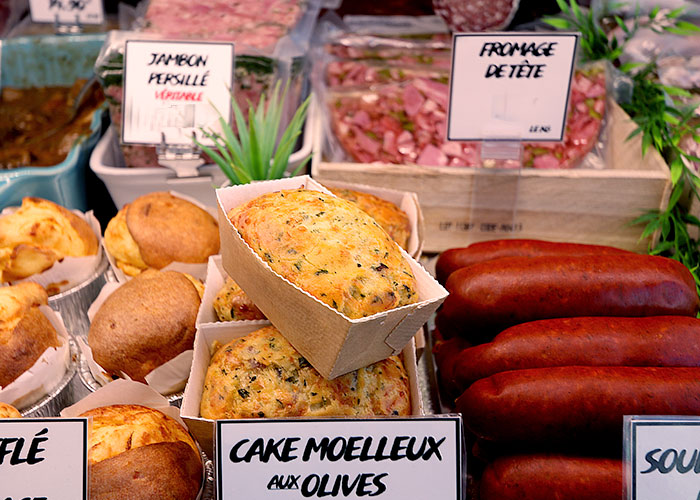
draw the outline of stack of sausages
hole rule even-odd
[[[434,349],[443,391],[456,398],[455,405],[481,449],[518,450],[513,454],[500,455],[486,465],[479,488],[481,500],[540,499],[565,498],[572,500],[620,500],[622,493],[622,467],[620,459],[624,415],[700,415],[700,320],[696,318],[699,305],[694,278],[684,265],[669,258],[637,254],[605,246],[545,242],[533,240],[497,240],[446,251],[437,259],[437,276],[450,293],[435,320],[441,338]],[[605,458],[595,454],[572,456],[571,451],[602,447],[617,451]]]

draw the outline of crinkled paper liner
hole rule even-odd
[[[40,311],[44,314],[54,327],[62,344],[57,348],[51,347],[46,349],[35,363],[15,380],[7,386],[0,388],[0,402],[4,402],[21,409],[29,406],[51,391],[62,378],[68,368],[70,361],[69,335],[59,314],[47,306],[40,306]]]

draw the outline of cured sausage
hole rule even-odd
[[[633,252],[612,247],[599,245],[553,242],[529,239],[502,239],[475,243],[465,247],[449,249],[440,254],[436,263],[436,278],[443,286],[451,273],[463,267],[498,258],[519,256],[526,257],[552,256],[567,255],[575,256],[590,255],[628,254]]]
[[[478,32],[505,29],[513,18],[519,6],[519,0],[433,0],[433,10],[444,19],[452,32]]]
[[[684,316],[656,316],[643,318],[597,317],[562,318],[534,321],[514,326],[505,330],[496,336],[492,342],[455,352],[445,363],[451,377],[450,385],[460,392],[476,380],[509,370],[579,365],[598,366],[654,366],[683,367],[700,366],[700,319]]]
[[[578,500],[619,500],[623,493],[623,477],[622,460],[616,459],[585,457],[577,457],[548,454],[534,454],[499,458],[486,466],[480,483],[480,500],[550,500],[555,499]]]
[[[470,338],[494,334],[510,326],[540,319],[586,316],[630,316],[635,317],[669,315],[695,316],[698,309],[698,298],[693,277],[686,267],[673,259],[655,256],[630,254],[623,255],[590,256],[508,257],[480,263],[457,270],[451,275],[446,284],[449,294],[436,318],[436,325],[445,337],[460,335]]]
[[[478,437],[495,442],[543,443],[578,442],[589,440],[621,439],[624,415],[700,415],[700,368],[636,367],[601,367],[567,366],[502,372],[475,382],[456,400],[457,411],[463,414],[465,426]]]
[[[463,351],[472,345],[461,338],[457,337],[452,339],[437,341],[433,349],[433,352],[438,370],[438,374],[440,381],[440,386],[447,397],[454,398],[461,394],[462,390],[455,382],[455,371],[456,363]]]

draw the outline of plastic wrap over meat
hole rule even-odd
[[[207,0],[194,2],[187,0],[147,0],[138,9],[143,13],[141,18],[135,23],[134,28],[160,35],[164,38],[179,39],[200,39],[216,41],[233,41],[244,46],[262,51],[269,56],[275,53],[281,40],[288,35],[293,36],[295,44],[307,47],[320,7],[320,0]]]
[[[434,11],[443,18],[451,30],[455,32],[475,32],[503,30],[510,24],[519,6],[519,0],[432,0]]]
[[[290,117],[302,99],[304,75],[303,71],[305,58],[300,57],[295,58],[287,57],[274,58],[263,55],[239,53],[242,47],[236,46],[233,94],[236,101],[246,117],[250,103],[257,103],[262,94],[271,91],[276,81],[290,81],[290,88],[283,121],[283,126]],[[95,71],[108,99],[111,122],[120,130],[122,119],[123,81],[123,56],[126,39],[141,39],[160,40],[163,36],[151,33],[111,31],[95,64]],[[154,146],[132,145],[121,144],[121,149],[125,159],[125,164],[130,167],[150,167],[159,166],[157,154]]]
[[[329,89],[327,101],[332,130],[343,150],[355,161],[367,163],[375,162],[437,166],[460,166],[475,167],[481,165],[481,143],[446,141],[446,133],[449,90],[446,73],[414,68],[386,68],[388,72],[378,73],[371,62],[356,62],[342,79],[335,73],[336,67],[329,65],[327,77],[330,84],[339,83]],[[525,167],[544,168],[571,168],[579,165],[584,157],[596,146],[603,127],[606,103],[606,71],[601,65],[576,71],[573,81],[564,140],[559,142],[525,143],[523,163]],[[390,76],[397,71],[397,81],[358,89],[370,75]]]

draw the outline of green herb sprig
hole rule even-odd
[[[619,60],[627,43],[642,26],[657,32],[666,32],[679,35],[697,35],[700,31],[699,27],[681,19],[684,8],[664,11],[656,7],[642,20],[638,9],[629,25],[621,17],[609,14],[625,4],[613,4],[598,17],[590,10],[586,11],[577,4],[576,0],[557,0],[562,15],[556,17],[548,17],[543,20],[554,28],[581,31],[582,58],[586,61],[608,60],[633,81],[633,90],[630,102],[620,104],[638,126],[627,139],[641,135],[642,153],[646,154],[650,146],[656,149],[669,165],[673,189],[666,210],[649,210],[630,224],[645,224],[641,239],[649,237],[658,231],[658,242],[649,244],[648,254],[668,256],[682,262],[693,274],[698,292],[700,292],[700,251],[697,241],[691,237],[689,229],[693,227],[700,229],[700,219],[688,213],[686,206],[688,196],[700,201],[700,179],[687,166],[688,162],[700,160],[684,151],[679,145],[684,137],[689,136],[700,143],[699,125],[694,118],[694,106],[684,105],[680,99],[692,97],[690,93],[680,88],[662,85],[658,80],[655,62],[644,64],[629,63],[621,64]],[[621,41],[607,31],[603,26],[614,27],[618,25],[626,37]]]
[[[248,111],[247,124],[243,113],[235,99],[231,96],[235,127],[235,131],[220,112],[218,121],[222,134],[211,129],[201,129],[203,135],[214,142],[214,148],[208,146],[195,139],[195,144],[215,162],[234,185],[250,183],[255,180],[267,180],[283,178],[287,168],[290,155],[302,131],[312,97],[311,95],[298,107],[283,133],[279,135],[284,105],[288,91],[288,84],[280,94],[280,83],[277,81],[269,98],[262,94],[257,106],[251,105]],[[296,175],[304,168],[310,159],[310,155],[301,162],[291,175]]]

